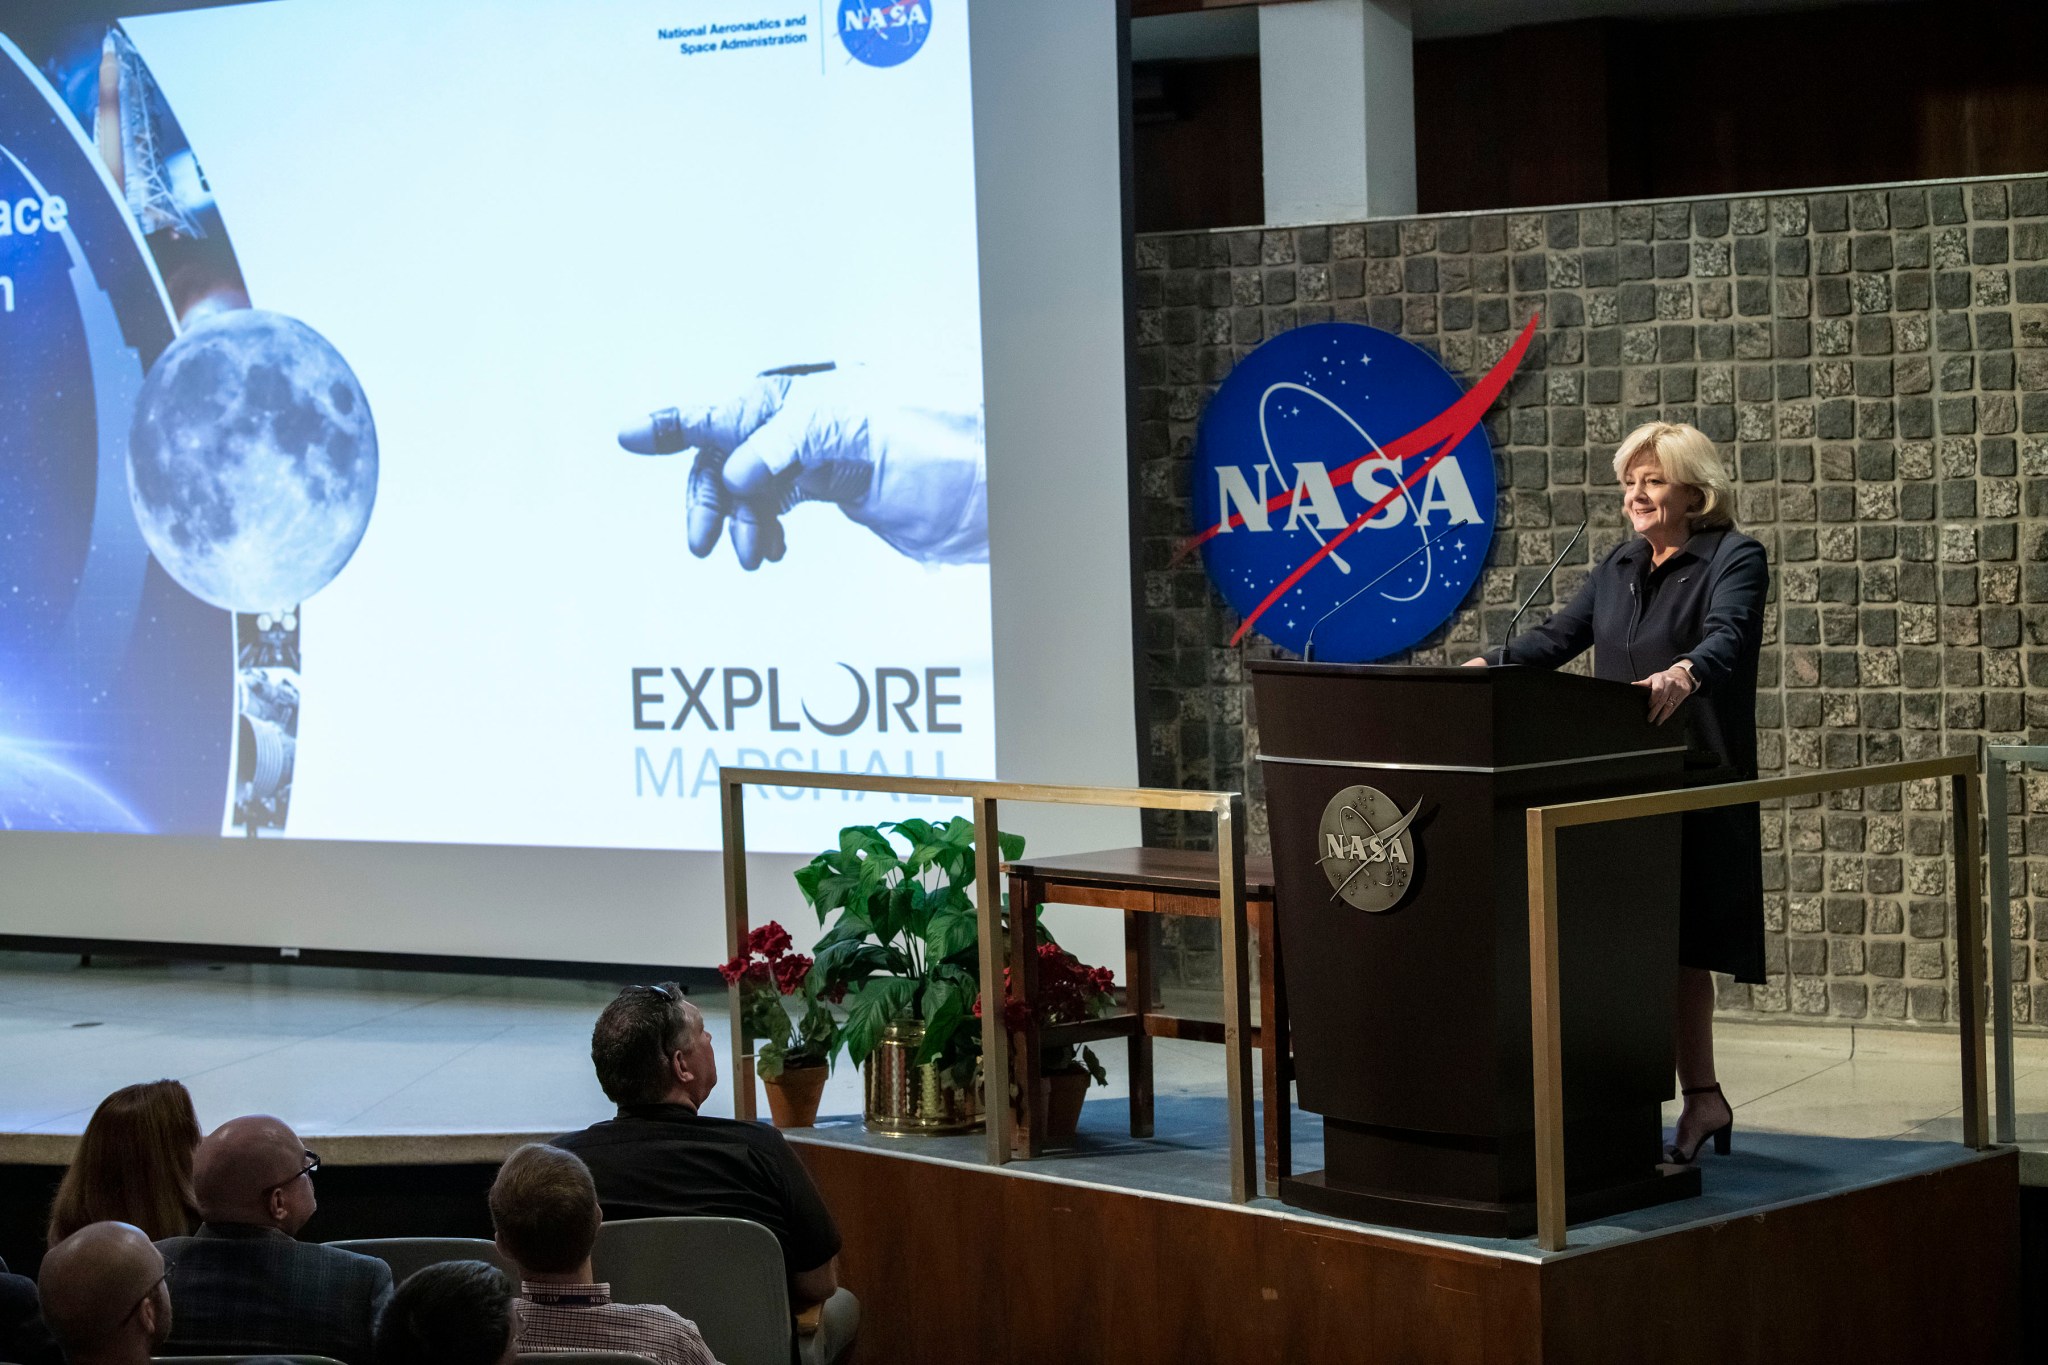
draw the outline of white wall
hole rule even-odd
[[[979,224],[983,269],[983,364],[988,426],[999,774],[1004,780],[1125,786],[1137,783],[1126,394],[1125,240],[1116,0],[976,0],[972,7]],[[1002,827],[1026,834],[1029,853],[1076,852],[1139,842],[1135,812],[1038,806],[999,811]],[[1122,930],[1114,913],[1056,913],[1048,919],[1061,941],[1089,961],[1122,968]]]

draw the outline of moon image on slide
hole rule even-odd
[[[276,612],[292,608],[331,582],[350,559],[367,529],[377,489],[378,455],[374,423],[361,385],[335,348],[307,325],[279,313],[245,308],[215,315],[179,336],[159,357],[143,382],[131,428],[128,467],[130,499],[144,538],[156,559],[178,584],[213,606],[236,612]]]

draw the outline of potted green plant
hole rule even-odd
[[[975,875],[974,824],[958,816],[941,824],[919,819],[844,828],[837,847],[821,853],[795,874],[799,888],[826,928],[815,948],[820,995],[847,1006],[839,1041],[864,1071],[867,1124],[877,1131],[900,1133],[958,1132],[979,1123],[981,1108],[976,1079],[980,1050],[979,1032],[971,1023],[979,990],[977,918],[970,891]],[[1007,860],[1020,857],[1025,843],[1021,836],[1000,834],[1000,855]]]
[[[815,1121],[822,1091],[839,1039],[839,1026],[830,1008],[819,998],[812,958],[792,951],[792,937],[777,923],[772,921],[750,932],[741,953],[718,969],[727,984],[740,986],[739,1026],[744,1037],[760,1040],[755,1067],[766,1088],[772,1121],[777,1128],[812,1126]],[[784,1003],[785,997],[799,997],[803,1009],[794,1019]]]
[[[1108,968],[1089,966],[1058,945],[1041,926],[1037,954],[1036,1021],[1039,1027],[1097,1019],[1115,1011],[1114,976]],[[1039,1111],[1044,1117],[1044,1138],[1050,1142],[1071,1139],[1075,1135],[1085,1094],[1090,1085],[1107,1085],[1107,1074],[1091,1048],[1067,1044],[1042,1044],[1039,1053]],[[1005,1026],[1014,1034],[1033,1022],[1033,1008],[1011,994],[1010,971],[1005,969]],[[973,1013],[981,1015],[979,1000]]]

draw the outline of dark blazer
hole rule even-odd
[[[172,1335],[160,1354],[324,1355],[355,1365],[373,1365],[375,1322],[392,1294],[392,1275],[386,1262],[342,1249],[302,1242],[275,1228],[228,1224],[203,1224],[194,1235],[157,1242],[167,1264],[173,1323]]]
[[[1662,565],[1652,568],[1648,543],[1634,536],[1607,554],[1564,608],[1511,643],[1496,657],[1505,663],[1554,668],[1592,647],[1596,677],[1632,683],[1687,659],[1697,687],[1671,719],[1683,725],[1689,781],[1698,785],[1748,779],[1757,776],[1756,687],[1769,568],[1760,543],[1734,530],[1697,533]],[[1686,814],[1680,961],[1760,983],[1764,980],[1760,840],[1755,806]]]

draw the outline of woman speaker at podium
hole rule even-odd
[[[1493,662],[1554,668],[1593,647],[1595,676],[1645,687],[1651,721],[1679,720],[1686,731],[1688,781],[1700,785],[1757,777],[1756,696],[1759,651],[1769,571],[1762,545],[1734,529],[1732,483],[1710,439],[1691,425],[1653,421],[1628,434],[1613,457],[1624,511],[1635,534],[1602,558],[1564,609],[1474,666]],[[1718,1153],[1728,1150],[1733,1113],[1716,1080],[1712,1041],[1713,971],[1753,984],[1765,981],[1758,807],[1750,805],[1683,814],[1680,968],[1676,1025],[1677,1068],[1685,1105],[1666,1159],[1691,1163],[1710,1137]]]

